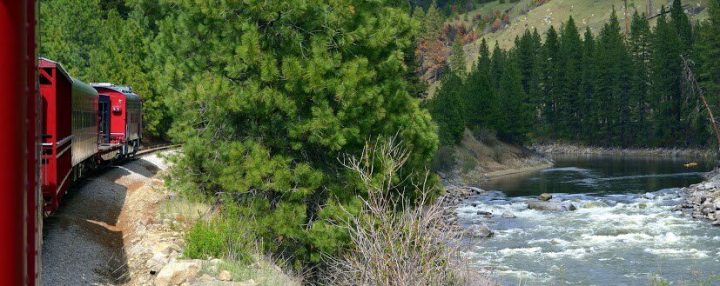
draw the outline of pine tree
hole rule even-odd
[[[578,140],[576,136],[580,131],[580,120],[578,112],[578,108],[581,103],[580,98],[580,85],[582,73],[582,42],[573,18],[571,16],[567,22],[563,25],[559,44],[560,56],[559,62],[561,71],[557,99],[557,132],[560,137]]]
[[[693,39],[692,28],[689,19],[684,10],[682,6],[681,0],[673,0],[673,1],[670,11],[671,18],[669,22],[674,28],[680,38],[680,41],[682,45],[682,54],[688,55],[693,45]]]
[[[582,61],[582,78],[580,83],[581,95],[581,103],[579,109],[582,129],[581,136],[584,142],[590,144],[597,144],[598,140],[596,131],[600,129],[601,115],[603,110],[602,101],[598,100],[596,93],[597,72],[596,51],[596,45],[594,37],[589,27],[587,27],[584,35]]]
[[[537,89],[538,87],[532,85],[536,82],[535,77],[537,76],[536,67],[536,53],[538,46],[534,41],[533,37],[529,30],[526,30],[516,46],[516,57],[518,66],[520,70],[522,86],[525,93],[529,93],[533,89]]]
[[[497,131],[500,138],[507,141],[520,144],[524,144],[528,141],[533,122],[533,111],[526,94],[523,90],[521,82],[521,76],[515,60],[507,60],[505,63],[499,88],[497,92],[502,113],[497,124]]]
[[[648,93],[649,89],[649,66],[651,58],[651,38],[652,36],[647,18],[643,15],[639,15],[636,10],[633,16],[629,40],[629,48],[632,59],[633,70],[631,84],[631,98],[630,102],[631,106],[632,122],[631,128],[637,131],[634,141],[636,146],[646,146],[651,135],[652,126],[648,123],[649,114],[650,110],[648,101],[649,97]]]
[[[630,144],[633,131],[630,127],[629,100],[629,66],[630,60],[614,8],[609,23],[605,24],[598,39],[597,65],[598,71],[597,93],[595,99],[597,106],[603,106],[603,112],[600,117],[600,127],[598,131],[601,138],[601,144],[612,146],[626,146]]]
[[[682,43],[674,26],[669,25],[663,12],[658,19],[654,34],[653,49],[651,66],[652,74],[651,78],[652,86],[651,93],[654,97],[655,108],[657,112],[654,116],[656,145],[663,146],[672,146],[680,139],[681,131],[682,81],[682,71],[680,57],[682,50]],[[662,7],[661,11],[664,12],[666,8]]]
[[[557,125],[557,101],[558,91],[560,84],[560,65],[559,61],[560,55],[558,34],[552,25],[548,30],[545,41],[539,54],[540,59],[538,61],[540,73],[540,82],[542,93],[542,98],[544,121],[544,128],[550,137],[555,137],[554,131]]]
[[[485,39],[483,38],[481,41],[479,49],[479,56],[477,65],[477,69],[486,76],[490,79],[491,61],[491,55]]]
[[[464,105],[466,108],[464,112],[466,125],[470,130],[487,129],[494,130],[496,127],[496,119],[499,115],[499,108],[494,86],[490,81],[491,56],[485,39],[482,38],[479,49],[479,57],[476,64],[468,76],[464,83],[463,92]]]
[[[464,132],[465,126],[465,113],[468,109],[465,107],[463,97],[465,94],[465,89],[462,78],[453,72],[448,74],[446,78],[442,81],[442,85],[435,96],[430,102],[428,108],[432,115],[433,119],[438,126],[438,134],[441,146],[451,146],[459,143]]]
[[[163,18],[157,22],[158,33],[150,43],[154,63],[163,69],[158,82],[177,116],[171,132],[174,139],[183,144],[183,156],[177,159],[175,179],[179,186],[211,196],[220,193],[228,194],[226,202],[234,204],[257,219],[256,236],[264,241],[265,251],[284,254],[298,266],[321,262],[321,254],[340,254],[347,240],[347,232],[330,222],[346,219],[348,214],[357,214],[361,204],[358,196],[366,194],[366,189],[337,160],[345,154],[359,155],[368,141],[383,140],[396,135],[409,152],[408,164],[400,170],[400,178],[421,172],[429,163],[437,147],[437,134],[428,112],[420,107],[420,101],[408,92],[408,74],[406,58],[413,47],[417,25],[404,10],[394,7],[391,1],[362,2],[347,0],[325,2],[297,0],[281,1],[192,1],[171,0],[160,2],[158,8]],[[402,192],[408,200],[413,200],[417,194]],[[158,1],[144,0],[149,5]]]
[[[505,65],[506,57],[505,52],[500,48],[498,43],[496,41],[493,51],[491,59],[490,74],[490,78],[492,82],[491,82],[496,89],[500,87],[500,84]]]
[[[701,24],[696,43],[696,57],[698,61],[697,72],[699,79],[700,85],[704,88],[706,96],[713,106],[715,114],[720,114],[720,59],[720,30],[720,0],[711,0],[708,4],[708,13],[709,19]]]

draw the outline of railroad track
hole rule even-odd
[[[155,146],[151,148],[147,149],[143,149],[139,150],[135,156],[138,157],[150,154],[159,151],[178,148],[182,145],[180,144],[166,144],[168,145],[163,145]]]

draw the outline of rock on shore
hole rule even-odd
[[[680,210],[694,218],[708,220],[714,225],[720,226],[720,169],[715,169],[706,175],[706,181],[699,183],[683,189],[685,199],[683,203],[676,208]]]

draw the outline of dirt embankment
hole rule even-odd
[[[150,186],[163,184],[157,174],[167,167],[162,160],[154,154],[97,172],[94,176],[72,187],[58,212],[46,220],[44,226],[42,261],[42,281],[44,285],[122,284],[131,282],[131,262],[125,247],[128,242],[138,230],[133,225],[136,220],[150,220],[153,212],[152,198],[148,198],[147,190]],[[144,205],[140,208],[127,208],[131,204]],[[138,204],[138,200],[148,202]]]
[[[548,168],[552,166],[553,162],[534,151],[524,147],[505,143],[492,136],[474,136],[472,132],[466,130],[461,143],[450,150],[445,147],[439,151],[439,155],[436,159],[436,168],[439,164],[439,173],[447,185],[473,185],[479,182],[496,177]],[[442,161],[453,160],[449,163]]]

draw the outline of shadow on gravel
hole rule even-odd
[[[73,185],[63,200],[58,212],[45,220],[43,239],[43,285],[76,285],[93,283],[110,284],[122,284],[130,281],[127,257],[123,245],[124,234],[120,219],[122,210],[129,191],[136,189],[132,186],[143,182],[127,183],[136,180],[143,180],[136,175],[149,178],[157,174],[159,168],[150,162],[139,159],[125,162],[120,166],[109,167],[98,171],[88,178]]]

